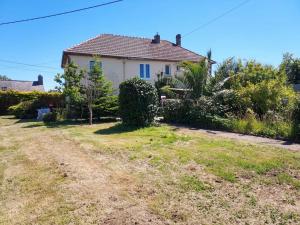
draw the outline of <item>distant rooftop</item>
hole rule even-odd
[[[86,41],[67,49],[63,52],[62,67],[66,62],[66,57],[69,55],[99,55],[105,57],[129,58],[144,59],[152,60],[169,61],[179,62],[180,61],[191,61],[195,62],[205,57],[196,53],[181,47],[181,36],[179,35],[176,36],[176,43],[164,40],[160,40],[160,35],[155,35],[154,39],[135,37],[131,37],[118,35],[106,34],[102,34]]]
[[[0,81],[0,91],[6,91],[11,90],[27,92],[32,91],[40,91],[44,92],[43,79],[43,78],[40,74],[37,81],[31,81],[13,80],[8,80]]]

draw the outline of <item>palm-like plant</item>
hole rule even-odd
[[[206,60],[202,60],[197,63],[185,62],[182,63],[181,66],[182,67],[184,72],[183,75],[175,77],[185,86],[185,88],[190,90],[190,97],[194,99],[196,99],[202,96],[204,92],[208,77],[209,68],[207,64]]]

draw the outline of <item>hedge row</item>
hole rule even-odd
[[[163,115],[165,122],[178,123],[189,125],[201,128],[209,129],[226,130],[231,130],[231,121],[228,119],[222,117],[222,111],[221,107],[216,106],[212,106],[210,101],[204,98],[195,103],[195,102],[191,100],[187,100],[169,99],[163,102]]]
[[[8,108],[11,106],[19,104],[19,103],[24,101],[35,100],[39,102],[39,104],[45,107],[51,106],[55,107],[59,107],[63,106],[64,102],[64,98],[62,94],[61,93],[53,92],[39,92],[35,91],[31,92],[6,91],[0,91],[0,115],[3,115],[8,114]]]
[[[201,98],[196,102],[189,100],[184,100],[168,99],[163,102],[163,109],[162,111],[165,122],[178,123],[200,128],[218,130],[222,130],[239,133],[256,135],[259,136],[274,138],[287,139],[300,141],[300,123],[297,117],[294,121],[272,120],[261,120],[249,112],[246,112],[245,118],[242,119],[224,116],[222,107],[216,104],[213,104],[209,99]],[[299,117],[299,113],[297,110],[297,116]]]

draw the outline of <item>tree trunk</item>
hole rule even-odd
[[[92,106],[90,105],[88,106],[89,110],[89,125],[92,125],[93,119],[93,113]]]

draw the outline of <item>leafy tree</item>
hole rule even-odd
[[[283,55],[283,59],[282,62],[279,67],[281,72],[285,72],[287,76],[289,84],[290,83],[300,83],[300,58],[296,58],[292,55],[294,54],[287,53]]]
[[[112,94],[113,91],[111,82],[107,81],[100,66],[100,62],[97,58],[93,67],[89,73],[84,76],[83,83],[82,87],[83,101],[87,106],[89,113],[89,124],[92,125],[93,117],[93,108],[97,102],[99,98],[108,96],[108,95]]]
[[[103,72],[100,66],[100,61],[96,57],[95,62],[93,67],[89,73],[84,70],[79,68],[76,64],[72,62],[68,64],[65,70],[64,74],[56,74],[55,81],[60,85],[55,88],[62,92],[67,96],[68,107],[68,111],[70,114],[71,108],[75,110],[75,114],[78,114],[79,109],[81,112],[81,119],[87,107],[89,114],[89,124],[92,124],[93,116],[93,108],[100,98],[103,103],[103,97],[107,97],[108,95],[112,93],[112,87],[111,83],[106,80],[103,74]]]
[[[254,61],[248,61],[244,66],[241,71],[237,73],[232,81],[232,87],[238,95],[245,105],[246,107],[251,109],[257,114],[261,117],[265,115],[268,111],[272,111],[275,113],[287,113],[292,110],[295,104],[296,100],[296,95],[294,91],[291,87],[287,85],[286,81],[287,79],[286,74],[270,66],[263,65]]]
[[[55,88],[59,91],[64,93],[69,99],[69,101],[72,101],[77,102],[82,100],[81,91],[81,82],[84,76],[84,71],[80,69],[78,65],[76,65],[73,61],[66,66],[65,71],[63,74],[57,74],[55,78],[55,81],[60,85]]]
[[[209,89],[212,93],[213,92],[226,89],[230,89],[231,84],[230,79],[232,77],[239,72],[240,72],[243,66],[241,60],[236,60],[232,57],[225,60],[217,66],[217,68],[215,72],[214,77],[211,78],[209,85]]]
[[[54,80],[60,85],[55,88],[60,92],[61,92],[66,96],[67,108],[67,109],[69,116],[71,112],[71,108],[77,108],[78,104],[81,110],[81,114],[82,116],[83,109],[82,104],[83,100],[82,91],[82,86],[81,82],[84,76],[84,71],[80,69],[78,65],[77,65],[73,62],[71,62],[66,66],[65,71],[63,74],[57,74]]]
[[[0,75],[0,81],[5,81],[12,80],[10,78],[4,75]]]

